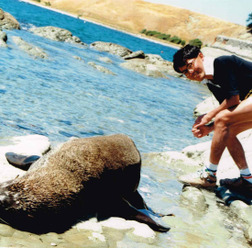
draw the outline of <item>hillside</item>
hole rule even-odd
[[[246,27],[194,12],[180,8],[159,4],[155,4],[138,0],[84,0],[41,0],[41,5],[45,5],[73,14],[77,16],[116,28],[122,30],[137,34],[143,29],[154,30],[168,34],[176,35],[187,41],[198,38],[205,43],[211,44],[217,35],[222,35],[235,38],[238,38],[246,32]],[[38,2],[39,0],[33,0],[33,2]]]

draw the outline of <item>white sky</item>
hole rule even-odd
[[[248,17],[249,13],[252,13],[252,0],[143,0],[149,2],[170,5],[187,9],[204,14],[211,16],[217,17],[224,20],[243,25],[247,25],[246,21]]]

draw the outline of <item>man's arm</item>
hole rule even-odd
[[[236,96],[232,96],[228,99],[225,99],[218,107],[213,110],[209,112],[201,118],[200,122],[196,125],[195,126],[195,128],[205,125],[211,121],[218,113],[225,109],[228,109],[237,105],[241,102],[240,101],[239,95],[234,95]],[[196,119],[195,123],[198,121]]]
[[[214,123],[207,125],[218,113],[225,109],[228,109],[238,105],[240,102],[240,100],[239,95],[236,95],[229,98],[230,99],[225,99],[218,107],[206,114],[197,118],[193,126],[192,131],[194,136],[200,138],[205,136],[209,133],[214,130]]]

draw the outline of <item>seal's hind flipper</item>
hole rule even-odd
[[[127,200],[123,199],[124,203],[124,211],[123,209],[124,216],[126,219],[130,219],[135,220],[142,223],[146,224],[152,229],[155,231],[162,232],[166,232],[170,230],[170,228],[169,227],[165,227],[159,224],[151,218],[151,217],[137,209],[128,202]]]
[[[36,155],[32,155],[28,156],[17,154],[13,152],[7,152],[5,155],[6,158],[9,163],[14,166],[20,169],[24,170],[28,170],[31,164],[38,160],[40,157]]]
[[[150,213],[154,215],[159,217],[170,216],[175,216],[172,214],[163,214],[154,212],[150,207],[149,208],[143,198],[138,191],[137,189],[135,192],[132,192],[124,196],[124,199],[131,205],[137,209],[145,209],[150,211]]]
[[[124,196],[123,198],[131,205],[137,209],[146,209],[150,210],[149,209],[147,205],[142,197],[138,191],[137,189],[135,192],[131,192],[125,195]]]
[[[155,221],[152,218],[136,209],[135,208],[136,213],[134,217],[135,220],[139,222],[147,224],[149,227],[155,231],[162,232],[168,232],[170,229],[170,227],[166,227],[159,224]]]

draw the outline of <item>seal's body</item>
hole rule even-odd
[[[18,228],[38,230],[41,232],[54,230],[59,228],[64,229],[85,214],[90,213],[98,213],[101,217],[112,215],[120,216],[130,219],[134,219],[147,224],[155,230],[160,231],[167,231],[170,229],[161,226],[154,222],[151,218],[136,209],[147,208],[147,207],[137,190],[140,178],[141,162],[141,157],[133,141],[125,135],[118,134],[109,136],[78,139],[74,139],[65,143],[56,151],[55,151],[46,158],[36,162],[32,168],[22,177],[7,182],[0,185],[0,217],[8,223]]]

